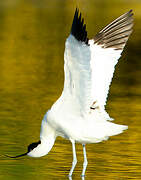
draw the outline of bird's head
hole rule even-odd
[[[32,143],[28,146],[27,151],[27,152],[16,156],[12,156],[6,155],[5,156],[12,158],[18,158],[23,156],[27,156],[25,155],[32,157],[41,157],[46,155],[51,149],[54,143],[54,141],[46,141],[44,142],[43,140],[43,142],[39,140],[40,141]]]

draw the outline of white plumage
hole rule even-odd
[[[67,39],[65,44],[64,63],[64,70],[65,74],[64,87],[62,94],[58,100],[53,105],[49,111],[47,112],[42,121],[40,137],[40,141],[32,144],[28,146],[28,152],[24,154],[13,157],[11,158],[21,157],[19,156],[28,155],[34,157],[38,157],[46,155],[51,149],[57,136],[61,136],[68,139],[72,142],[73,156],[73,161],[69,176],[71,176],[77,162],[75,147],[75,141],[83,144],[84,159],[82,175],[84,177],[87,164],[87,161],[85,145],[87,143],[97,143],[107,139],[111,136],[121,133],[128,127],[124,125],[120,125],[110,122],[111,119],[105,109],[105,107],[110,86],[115,68],[122,51],[132,31],[133,21],[132,15],[132,10],[124,14],[107,26],[92,39],[90,41],[87,36],[86,26],[77,9],[76,9],[70,35]]]
[[[116,50],[116,52],[113,48],[109,48],[105,49],[95,44],[94,44],[93,40],[92,40],[90,48],[91,48],[91,54],[92,58],[91,58],[92,76],[92,85],[93,99],[96,101],[98,101],[99,105],[103,107],[106,105],[107,96],[109,91],[109,87],[111,83],[113,75],[115,68],[116,63],[117,65],[118,60],[120,57],[122,50]]]

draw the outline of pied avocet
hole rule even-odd
[[[84,20],[78,10],[76,9],[72,25],[70,34],[65,43],[64,64],[64,70],[65,74],[64,87],[62,94],[59,99],[55,102],[51,108],[45,115],[42,121],[40,136],[40,141],[30,144],[26,153],[20,155],[9,157],[14,158],[20,157],[26,155],[33,157],[40,157],[48,154],[54,144],[56,137],[60,136],[70,140],[72,144],[73,156],[73,160],[71,169],[68,176],[71,176],[77,162],[75,146],[75,142],[81,143],[83,146],[84,160],[82,174],[84,177],[87,163],[85,144],[90,143],[98,143],[104,140],[107,140],[109,136],[117,135],[121,133],[129,127],[124,125],[120,125],[110,122],[111,119],[105,109],[106,102],[110,84],[112,79],[115,67],[132,30],[133,24],[133,14],[131,10],[118,18],[108,25],[89,41],[87,36],[86,25],[84,24]]]

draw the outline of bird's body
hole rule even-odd
[[[84,176],[87,164],[85,144],[90,143],[97,143],[107,139],[111,136],[122,133],[128,127],[124,125],[120,125],[110,122],[112,119],[105,110],[105,107],[110,84],[113,76],[114,70],[123,49],[132,31],[133,22],[132,11],[124,14],[107,26],[92,39],[90,41],[87,36],[86,26],[77,9],[76,10],[70,34],[65,43],[64,64],[64,70],[65,74],[64,87],[63,91],[60,97],[47,112],[42,121],[40,137],[40,141],[30,145],[26,154],[33,157],[38,157],[46,155],[51,149],[54,144],[56,137],[59,136],[66,138],[72,142],[73,154],[73,160],[72,167],[69,174],[71,176],[77,161],[75,147],[75,142],[83,144],[84,160],[82,175]]]
[[[65,98],[63,94],[47,113],[44,118],[43,121],[45,123],[49,126],[55,131],[56,137],[61,136],[68,139],[72,139],[80,143],[95,143],[103,141],[101,140],[105,140],[110,136],[115,135],[120,133],[125,129],[127,129],[127,126],[119,125],[113,123],[108,121],[105,115],[100,109],[100,108],[95,109],[95,110],[91,109],[86,113],[84,114],[80,112],[78,108],[75,108],[75,100],[71,99],[65,100]],[[43,132],[44,131],[41,131],[41,136]],[[70,103],[74,101],[74,104]],[[45,126],[44,124],[43,127]]]
[[[55,114],[57,112],[52,112],[52,110],[50,110],[44,118],[42,124],[43,122],[43,127],[47,126],[51,128],[55,135],[54,138],[58,137],[56,136],[60,136],[62,137],[70,140],[71,139],[75,140],[75,141],[83,144],[90,143],[97,143],[107,139],[110,136],[116,135],[120,133],[124,130],[127,129],[127,126],[121,125],[106,121],[101,113],[97,111],[92,114],[90,114],[85,117],[81,117],[73,115],[67,115],[67,111],[66,113],[62,112],[62,114],[57,113],[57,117]],[[48,137],[48,133],[44,133],[44,129],[41,132],[41,139],[46,137],[47,135]],[[95,119],[92,117],[95,116]],[[46,129],[45,132],[47,132]],[[63,121],[66,120],[65,122]]]

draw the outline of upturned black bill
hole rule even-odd
[[[27,155],[27,153],[25,153],[20,155],[14,156],[5,155],[6,157],[13,158],[17,158]]]

